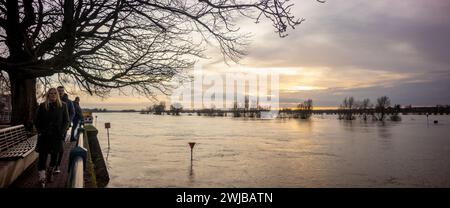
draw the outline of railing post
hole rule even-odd
[[[71,150],[69,157],[69,177],[68,186],[71,188],[83,188],[84,186],[84,170],[86,169],[87,149],[83,147],[83,139],[79,139],[79,135],[81,132],[85,132],[83,128],[79,127],[76,132],[77,144],[75,148]]]

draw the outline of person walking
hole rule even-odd
[[[36,115],[35,121],[35,125],[38,135],[36,150],[39,154],[38,165],[39,180],[41,187],[45,187],[46,183],[52,181],[52,175],[57,163],[57,154],[62,151],[64,138],[63,136],[69,125],[69,116],[66,103],[61,101],[58,92],[55,88],[51,88],[46,92],[45,101],[39,105]],[[47,169],[47,158],[50,153],[50,165]]]
[[[73,122],[73,125],[71,131],[71,141],[77,141],[76,134],[75,130],[77,129],[79,124],[82,124],[84,120],[81,107],[80,106],[79,101],[80,103],[80,98],[78,97],[77,96],[73,102],[73,104],[75,112],[72,122]]]
[[[69,117],[69,124],[64,132],[63,137],[63,141],[65,141],[67,134],[68,129],[71,125],[71,120],[72,122],[75,113],[72,101],[70,100],[68,96],[65,92],[65,88],[62,86],[58,86],[57,89],[61,101],[65,103],[66,103]],[[61,172],[60,167],[61,164],[64,151],[64,148],[61,148],[61,151],[57,154],[57,158],[56,165],[54,172],[55,174],[59,174]]]

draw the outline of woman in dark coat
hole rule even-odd
[[[38,134],[38,138],[36,150],[39,154],[38,170],[39,172],[39,181],[44,188],[46,181],[51,182],[51,179],[56,162],[56,157],[58,152],[62,151],[64,140],[63,136],[69,125],[69,117],[67,107],[65,103],[61,101],[58,92],[55,88],[50,88],[47,92],[45,101],[39,105],[35,123]],[[51,156],[50,166],[46,173],[47,165],[47,160],[49,153]]]

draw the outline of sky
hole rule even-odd
[[[280,106],[292,107],[306,99],[313,99],[315,106],[330,107],[339,105],[346,96],[353,96],[357,99],[369,98],[374,102],[376,98],[385,95],[390,97],[393,104],[421,106],[433,106],[437,104],[450,104],[450,23],[450,0],[413,0],[403,1],[381,0],[328,0],[323,4],[310,0],[296,0],[292,13],[296,16],[306,18],[304,22],[294,30],[290,30],[288,37],[280,38],[268,22],[256,24],[250,21],[243,21],[239,23],[243,33],[252,32],[251,43],[248,48],[248,55],[240,61],[240,68],[261,69],[279,69],[280,79]],[[120,95],[113,93],[109,98],[103,99],[80,94],[83,107],[98,107],[112,109],[141,109],[153,102],[137,95]],[[212,48],[208,50],[208,59],[200,60],[204,71],[215,73],[223,73],[237,69],[237,65],[226,65],[217,50]]]

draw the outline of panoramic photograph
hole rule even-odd
[[[450,188],[450,9],[449,0],[370,1],[352,0],[111,0],[6,0],[0,0],[0,187],[5,189],[46,188]],[[269,190],[242,195],[192,196],[187,193],[171,196],[175,202],[208,204],[214,201],[271,203],[273,197]]]

